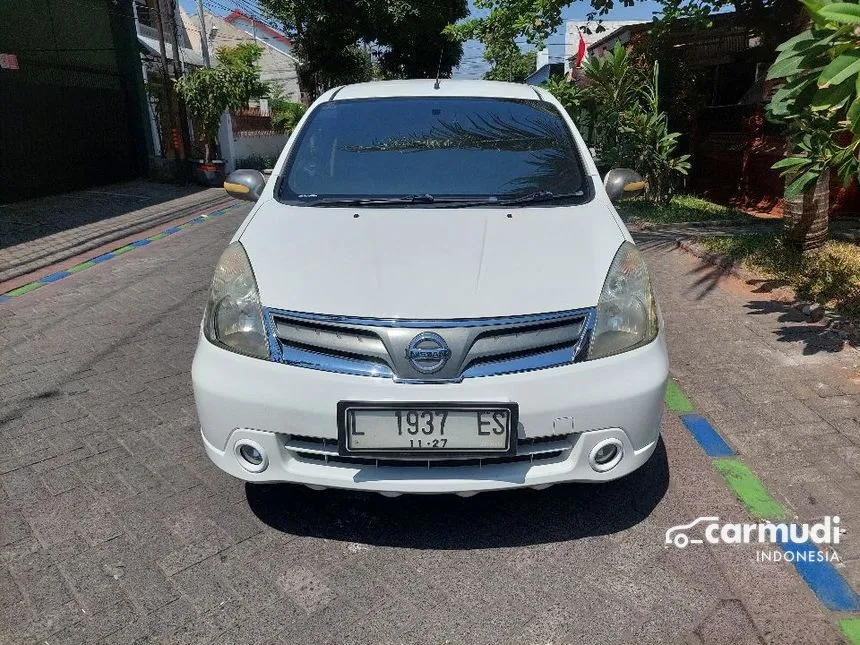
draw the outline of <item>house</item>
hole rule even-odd
[[[765,110],[772,84],[764,82],[767,71],[776,53],[768,50],[744,19],[732,11],[711,16],[710,28],[699,28],[687,21],[678,21],[666,37],[664,60],[671,58],[671,64],[661,61],[660,82],[663,93],[685,83],[694,92],[699,104],[691,108],[692,114],[679,114],[675,100],[668,110],[672,128],[685,133],[681,144],[694,157],[688,187],[715,200],[781,215],[783,205],[784,179],[771,166],[786,155],[787,143],[784,128],[766,121]],[[628,48],[644,36],[650,23],[628,25],[606,32],[589,46],[589,54],[598,56],[620,44]],[[860,213],[860,197],[854,185],[844,189],[833,176],[831,188],[831,214]]]
[[[564,51],[565,74],[570,75],[571,71],[577,67],[577,57],[582,42],[585,49],[584,58],[600,54],[602,50],[595,45],[604,41],[612,34],[634,33],[648,28],[651,23],[640,21],[568,21],[565,28]]]
[[[208,11],[204,12],[205,32],[206,41],[213,65],[217,62],[217,48],[234,46],[241,43],[255,43],[263,47],[263,52],[259,62],[261,73],[261,80],[279,88],[285,97],[298,102],[300,95],[296,69],[297,60],[293,53],[292,42],[285,36],[268,25],[235,9],[226,16],[218,16]],[[189,16],[182,12],[182,20],[188,33],[192,34],[191,43],[196,52],[202,52],[200,19],[197,15]]]
[[[525,83],[531,85],[538,86],[555,76],[565,76],[564,63],[558,62],[550,62],[549,49],[544,49],[537,52],[536,63],[536,70],[524,80]]]
[[[111,183],[146,174],[149,145],[145,96],[134,23],[128,5],[100,0],[42,0],[38,2],[3,2],[0,11],[0,153],[0,203]]]
[[[593,42],[604,39],[607,34],[618,32],[627,26],[647,27],[648,23],[633,21],[606,21],[598,23],[585,21],[568,21],[565,26],[563,50],[563,55],[551,56],[549,48],[538,52],[535,72],[524,81],[531,85],[539,85],[553,76],[565,76],[570,78],[572,70],[581,65],[581,60],[591,54]],[[581,50],[583,55],[579,56]]]
[[[175,0],[133,0],[131,5],[134,17],[143,78],[147,88],[149,125],[153,145],[151,166],[159,166],[157,158],[172,158],[175,147],[170,117],[170,106],[166,105],[171,94],[164,85],[173,78],[195,68],[203,67],[205,62],[201,54],[192,48],[188,33],[179,18],[179,9]],[[161,56],[162,38],[166,62]],[[178,57],[178,61],[174,59],[174,42]],[[171,12],[175,20],[175,27],[171,22]]]

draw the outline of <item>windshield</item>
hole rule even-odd
[[[357,205],[391,202],[405,205],[471,201],[477,204],[525,198],[522,203],[560,199],[585,201],[589,188],[572,134],[556,108],[544,101],[489,98],[415,97],[332,101],[316,108],[300,132],[280,183],[278,199],[284,202],[316,205],[351,200]]]

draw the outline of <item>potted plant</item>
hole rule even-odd
[[[834,169],[845,186],[858,176],[858,154],[860,147],[860,32],[860,2],[829,2],[825,0],[806,0],[804,4],[811,18],[810,28],[778,46],[778,56],[768,72],[767,80],[778,80],[782,83],[773,96],[767,108],[768,119],[789,125],[789,156],[773,165],[786,177],[785,206],[786,241],[797,250],[806,251],[821,247],[827,239],[830,171]]]
[[[198,184],[210,186],[222,186],[224,179],[224,161],[213,157],[217,146],[217,137],[222,115],[225,111],[242,109],[251,97],[265,95],[269,88],[260,81],[260,73],[255,64],[262,52],[260,45],[244,44],[232,48],[222,48],[218,50],[219,65],[214,68],[197,69],[175,82],[176,91],[183,100],[196,125],[197,134],[204,151],[204,159],[193,160],[192,175]]]

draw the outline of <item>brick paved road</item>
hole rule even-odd
[[[190,185],[180,186],[135,180],[91,190],[83,190],[8,204],[0,205],[0,283],[52,265],[114,241],[166,223],[226,199],[223,189],[203,189]]]
[[[744,547],[662,549],[665,528],[707,514],[742,522],[747,516],[674,416],[667,416],[660,448],[645,469],[621,481],[600,487],[574,486],[473,497],[383,497],[282,486],[249,487],[220,473],[207,459],[199,441],[188,373],[211,269],[242,215],[233,214],[173,236],[0,306],[0,643],[531,643],[839,643],[834,623],[787,564],[755,564],[752,551]],[[729,315],[707,322],[708,300],[681,301],[682,285],[693,281],[679,252],[664,253],[657,243],[649,253],[668,319],[680,328],[706,321],[698,336],[689,328],[670,337],[682,374],[711,405],[720,404],[722,393],[693,378],[707,361],[720,359],[714,327]],[[747,366],[732,361],[724,370],[726,377]],[[692,360],[698,343],[703,361]],[[762,348],[761,364],[773,357]]]

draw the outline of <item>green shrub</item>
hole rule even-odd
[[[666,205],[654,205],[643,198],[637,198],[620,202],[617,206],[617,210],[624,216],[631,219],[647,222],[671,224],[676,223],[726,220],[744,220],[751,221],[752,217],[738,210],[711,202],[701,198],[690,195],[675,195]]]
[[[797,279],[797,290],[800,295],[817,301],[823,304],[830,301],[843,302],[856,301],[860,296],[860,247],[854,244],[837,242],[829,242],[821,249],[806,254],[803,259],[801,272]]]
[[[277,157],[264,156],[260,155],[252,155],[250,156],[236,161],[236,169],[254,169],[262,171],[263,170],[272,168],[277,161]]]
[[[680,133],[669,131],[667,114],[659,109],[658,80],[658,64],[649,70],[633,59],[625,48],[619,44],[610,52],[586,60],[582,66],[586,83],[581,87],[556,78],[550,79],[544,85],[560,102],[594,146],[600,167],[629,167],[640,173],[648,183],[646,198],[655,204],[666,205],[675,191],[678,175],[688,175],[690,168],[689,155],[678,152]]]
[[[847,308],[856,309],[860,304],[860,246],[847,242],[830,241],[817,251],[801,254],[786,246],[780,235],[749,235],[719,236],[703,238],[697,241],[705,250],[725,256],[731,260],[740,262],[747,268],[765,277],[783,280],[792,287],[800,298],[817,301],[822,304],[832,304],[841,309]]]
[[[294,130],[299,121],[305,113],[307,109],[302,103],[286,101],[276,101],[274,104],[270,103],[273,126],[282,130],[288,134]]]

